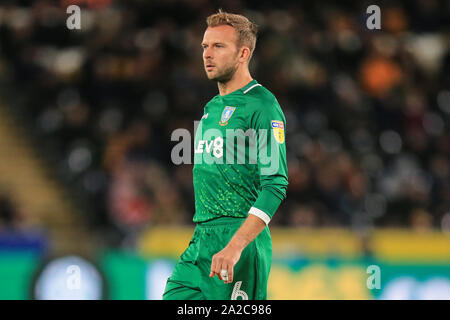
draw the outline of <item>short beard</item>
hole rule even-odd
[[[215,77],[210,79],[210,80],[215,81],[221,83],[226,83],[230,81],[233,77],[238,68],[238,64],[236,60],[237,60],[238,51],[235,52],[234,58],[236,62],[234,65],[230,66],[227,68],[220,74]]]
[[[215,77],[210,79],[210,80],[219,82],[220,83],[226,83],[232,79],[234,75],[237,70],[237,67],[235,66],[231,66],[226,69],[220,74]]]

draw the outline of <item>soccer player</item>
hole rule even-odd
[[[207,18],[207,27],[202,41],[204,66],[207,77],[217,82],[219,94],[206,104],[203,116],[195,133],[193,180],[195,199],[195,212],[193,220],[197,225],[188,247],[182,254],[166,284],[163,299],[187,300],[194,299],[204,300],[267,299],[267,284],[272,260],[272,245],[268,224],[281,202],[285,199],[288,182],[284,130],[286,121],[280,106],[273,94],[251,77],[249,70],[249,62],[255,48],[257,32],[257,26],[244,16],[219,11]],[[243,136],[248,145],[236,144],[235,140],[240,138],[238,132],[244,132]],[[237,134],[230,137],[230,132]]]

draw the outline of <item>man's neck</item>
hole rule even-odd
[[[231,78],[228,82],[222,83],[224,82],[218,82],[219,95],[223,96],[230,93],[235,91],[243,87],[253,80],[249,72],[245,72],[247,73],[239,74],[235,73],[235,74],[232,79]]]

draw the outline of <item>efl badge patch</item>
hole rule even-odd
[[[274,136],[277,142],[280,143],[284,143],[285,139],[284,134],[284,125],[282,121],[272,120],[271,123],[272,129],[273,127]]]
[[[224,126],[228,124],[228,120],[230,119],[236,108],[237,107],[226,106],[223,111],[222,113],[221,120],[219,123],[221,126]]]

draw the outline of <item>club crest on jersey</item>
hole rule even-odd
[[[223,111],[222,113],[221,120],[219,123],[221,126],[224,126],[228,124],[228,120],[230,119],[236,108],[237,107],[226,106]]]
[[[280,143],[284,143],[285,139],[284,134],[284,125],[282,121],[272,120],[271,123],[272,129],[273,127],[274,136],[277,142]]]

